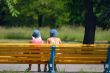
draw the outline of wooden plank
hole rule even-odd
[[[10,56],[23,57],[40,57],[45,56],[43,57],[47,56],[45,57],[50,57],[50,54],[0,54],[0,57]]]
[[[93,48],[91,47],[92,48],[84,47],[86,48],[82,47],[78,48],[80,47],[67,47],[61,48],[63,47],[59,47],[55,49],[58,50],[108,50],[108,48],[103,47],[105,48],[95,48],[97,47]]]
[[[56,51],[98,51],[96,52],[101,51],[107,52],[107,49],[94,49],[90,48],[92,49],[56,49]]]
[[[87,57],[58,57],[57,59],[57,57],[54,59],[59,60],[89,60],[87,61],[96,60],[96,61],[99,60],[106,60],[106,57],[89,57],[91,58]]]
[[[54,56],[59,57],[108,57],[105,55],[91,55],[79,54],[57,54]]]
[[[28,47],[20,46],[22,47],[16,46],[12,47],[10,46],[1,47],[0,45],[0,49],[5,49],[3,50],[8,49],[17,49],[15,50],[20,49],[25,49],[23,50],[27,49],[31,49],[29,50],[34,49],[32,50],[36,49],[34,50],[39,49],[52,49],[49,47]]]
[[[61,55],[59,54],[66,55],[64,54],[73,55],[86,55],[84,56],[88,55],[92,55],[90,56],[95,55],[97,56],[100,55],[98,56],[102,55],[107,56],[107,54],[105,53],[96,53],[86,52],[88,53],[83,52],[81,53],[77,52],[73,53],[66,52],[64,53],[56,53],[56,55]]]
[[[25,49],[27,50],[23,49],[17,50],[19,49],[15,50],[17,49],[9,49],[5,50],[1,49],[0,52],[0,53],[5,52],[10,52],[8,51],[13,52],[34,52],[38,53],[42,52],[46,53],[44,52],[50,53],[52,51],[46,50],[47,51],[43,50],[37,50],[39,49],[35,50],[31,50]]]
[[[54,63],[57,64],[103,64],[103,62],[101,61],[59,61],[61,62],[58,61]],[[27,62],[28,61],[21,62],[11,61],[13,62],[7,61],[5,62],[0,62],[2,64],[47,64],[47,61],[38,62],[40,61],[36,62],[38,61],[34,62],[33,61]]]
[[[83,54],[83,53],[88,53],[89,54],[90,53],[90,54],[96,54],[97,56],[98,54],[103,54],[103,55],[106,55],[107,54],[107,51],[104,51],[104,50],[99,50],[99,51],[80,51],[80,50],[56,50],[56,53],[62,53],[62,54],[68,53],[68,54],[70,53],[70,54],[76,54],[77,53],[78,54],[79,53],[80,54],[80,53]],[[44,52],[44,53],[50,53],[51,51],[48,50],[22,50],[22,49],[21,50],[15,50],[15,49],[13,50],[13,49],[8,49],[8,50],[0,50],[1,53],[5,52],[6,53],[7,52],[8,53],[8,52],[11,53],[11,52],[15,52],[16,53],[16,52],[24,52],[25,53],[25,52],[32,52],[32,53],[41,53],[41,52]],[[10,51],[10,52],[9,51]]]
[[[58,44],[60,45],[55,45],[59,47],[59,46],[62,47],[69,47],[67,46],[72,47],[76,46],[79,47],[83,47],[81,46],[85,47],[86,46],[87,47],[92,46],[97,47],[101,46],[102,47],[108,47],[110,45],[108,44],[87,44],[89,45],[85,44]],[[2,45],[16,45],[14,46],[19,45],[29,46],[33,46],[33,44],[31,43],[17,43],[13,42],[15,43],[0,43],[0,47]],[[47,46],[52,46],[52,44],[43,44],[42,46],[49,47]],[[37,43],[37,45],[38,45],[38,44]],[[39,43],[39,45],[40,45],[40,44]]]
[[[39,57],[35,57],[37,58],[31,57],[32,58],[28,57],[5,57],[7,58],[3,57],[3,59],[1,56],[0,61],[5,60],[11,60],[16,61],[20,61],[33,60],[34,61],[41,60],[41,58]]]
[[[103,47],[58,47],[55,49],[76,49],[77,50],[79,49],[82,50],[80,49],[85,50],[107,50],[109,48]]]
[[[74,51],[70,50],[72,51],[68,50],[62,50],[64,51],[57,50],[56,53],[93,53],[102,54],[100,53],[105,54],[108,52],[106,51],[101,51],[103,50],[97,51],[84,51],[72,50]],[[44,53],[42,52],[46,53],[50,53],[52,51],[46,51],[42,50],[44,51],[40,50],[0,50],[0,52],[10,52],[8,51],[13,52],[34,52],[39,53],[41,52]]]
[[[87,60],[83,61],[74,60],[70,61],[55,61],[55,64],[102,64],[106,61],[85,61]]]
[[[67,60],[65,61],[55,61],[56,64],[102,64],[106,61],[85,61],[87,60],[83,61],[74,60],[70,61],[72,60]],[[46,59],[45,61],[0,61],[0,63],[5,64],[47,64],[47,63]]]
[[[56,50],[56,52],[71,52],[69,53],[74,52],[89,52],[102,53],[107,53],[107,50]]]
[[[32,58],[28,57],[16,57],[12,56],[10,57],[0,57],[0,60],[39,60],[41,58],[39,57],[34,58],[30,57]]]
[[[49,62],[45,61],[0,61],[0,64],[47,64]]]
[[[40,47],[27,46],[21,45],[23,46],[5,46],[0,48],[5,48],[5,49],[7,48],[10,49],[7,47],[11,47],[12,50],[12,48],[19,49],[17,48],[30,49],[45,49],[43,48],[48,49],[52,47],[42,47],[38,48]],[[73,47],[70,46],[68,47],[58,47],[58,49],[96,49],[96,47],[77,47],[71,46]],[[100,48],[101,47],[98,48],[97,46],[97,49],[107,49],[106,47],[102,48],[104,47]]]
[[[108,47],[110,44],[61,44],[57,46],[63,47],[61,46],[65,47],[70,46],[73,47],[71,46],[83,47],[81,46],[86,47],[91,47],[89,46],[94,47],[100,47],[98,46],[104,47]]]
[[[34,49],[0,49],[0,52],[10,52],[8,51],[15,52],[26,52],[24,51],[28,52],[31,51],[34,52],[32,51],[36,52],[34,51],[39,52],[51,52],[51,50],[46,50]]]
[[[108,47],[110,45],[108,44],[92,44],[88,45],[84,44],[60,44],[55,46],[60,47],[69,47],[67,46],[71,47],[75,47],[73,46],[80,47],[90,47],[88,46],[92,47],[90,46],[95,47],[100,47],[98,46],[104,47]],[[12,45],[19,46],[17,45],[24,46],[33,46],[33,44],[29,43],[0,43],[0,47],[2,45]],[[43,44],[41,45],[47,47],[52,46],[52,44]],[[37,45],[39,44],[34,44]],[[40,43],[39,45],[41,46]]]
[[[25,43],[21,44],[23,43],[0,43],[0,47],[10,47],[8,46],[13,47],[48,47],[48,48],[52,46],[51,44],[37,44]]]

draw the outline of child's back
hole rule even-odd
[[[43,44],[45,42],[43,40],[39,39],[33,39],[32,42],[34,44]]]
[[[47,43],[50,44],[61,44],[61,42],[60,38],[55,37],[51,37],[47,39]]]

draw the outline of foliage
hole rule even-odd
[[[0,25],[5,26],[36,26],[34,27],[38,26],[38,24],[40,16],[42,16],[41,21],[42,19],[42,26],[63,26],[65,24],[78,25],[76,26],[83,25],[84,25],[85,16],[84,15],[85,13],[84,0],[0,0]],[[94,14],[96,15],[97,19],[97,26],[102,27],[104,29],[109,29],[110,27],[110,0],[90,0],[93,1],[94,7]],[[13,17],[14,16],[16,17]]]
[[[15,6],[18,2],[18,0],[5,0],[7,5],[9,8],[10,12],[12,15],[13,16],[17,17],[18,14],[20,14],[18,10],[16,10]]]
[[[96,14],[97,20],[97,26],[98,26],[104,29],[109,29],[110,27],[110,7],[109,3],[110,5],[110,0],[90,0],[93,1],[93,7],[95,16]],[[68,8],[70,12],[70,22],[73,26],[74,22],[76,25],[81,25],[79,24],[83,25],[82,24],[84,25],[85,16],[84,15],[85,11],[84,2],[83,0],[70,0],[68,3],[68,7],[70,8]]]
[[[97,23],[98,26],[103,28],[104,29],[109,29],[110,27],[110,7],[109,3],[110,5],[110,0],[100,0],[98,4],[97,5],[95,10],[98,22]]]
[[[83,0],[69,0],[67,5],[68,7],[69,12],[70,10],[70,17],[69,15],[70,19],[70,24],[77,24],[78,25],[83,24],[84,20],[84,4]]]
[[[43,24],[52,24],[53,22],[51,21],[55,21],[53,19],[57,20],[56,21],[56,23],[61,24],[62,24],[63,21],[67,22],[68,20],[68,13],[65,8],[66,1],[62,0],[30,0],[26,1],[28,0],[24,0],[20,3],[21,7],[21,12],[22,14],[28,16],[33,18],[31,19],[38,20],[40,14],[41,15],[43,16]]]

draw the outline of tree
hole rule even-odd
[[[110,0],[100,0],[100,1],[97,5],[95,10],[97,11],[95,11],[97,18],[97,24],[98,22],[97,26],[101,27],[103,30],[108,29],[110,28],[110,7],[109,3],[110,5]]]
[[[15,16],[18,17],[16,16],[20,13],[18,12],[20,11],[16,10],[16,5],[18,2],[18,0],[4,0],[6,3],[8,7],[10,12],[12,15],[13,16]],[[1,0],[1,1],[2,1],[3,0]]]
[[[10,12],[12,15],[13,16],[18,17],[16,16],[20,13],[16,10],[15,5],[17,4],[17,0],[0,0],[0,25],[4,25],[6,23],[6,19],[5,19],[8,13]]]
[[[96,24],[96,26],[101,27],[103,29],[109,29],[110,27],[110,18],[109,20],[110,16],[110,0],[92,0],[93,11],[95,16],[97,17]],[[84,15],[85,11],[84,7],[85,8],[84,6],[85,4],[84,5],[84,0],[69,0],[68,3],[68,7],[70,14],[70,21],[69,22],[73,25],[84,25],[85,19],[85,15],[84,17],[85,13]]]
[[[4,22],[4,18],[6,13],[5,14],[4,2],[5,1],[1,0],[0,3],[0,25],[3,25]]]
[[[91,0],[84,0],[85,6],[85,33],[84,37],[83,44],[94,44],[95,33],[96,25],[96,18],[93,11],[93,1]]]
[[[46,24],[42,22],[48,21],[46,20],[50,18],[50,21],[54,21],[49,23],[53,25],[56,24],[57,21],[62,19],[60,18],[63,16],[65,16],[66,13],[67,15],[66,16],[68,15],[65,8],[64,7],[66,3],[66,0],[65,1],[63,0],[27,0],[29,1],[25,0],[20,3],[21,7],[20,11],[21,9],[21,13],[23,13],[28,16],[32,16],[37,22],[38,19],[38,26],[40,27],[44,25],[42,24]],[[64,19],[66,19],[66,17],[63,18]]]
[[[68,8],[68,9],[70,13],[69,18],[70,18],[69,21],[71,25],[77,25],[78,26],[83,24],[84,20],[84,2],[83,1],[85,0],[68,0],[68,6],[67,4]]]
[[[86,17],[85,20],[85,25],[86,23],[85,28],[85,33],[83,43],[86,44],[94,44],[95,32],[96,26],[96,22],[99,27],[100,25],[103,29],[107,29],[110,28],[110,24],[107,22],[110,22],[110,17],[109,19],[110,15],[110,7],[109,2],[110,4],[110,0],[102,0],[98,2],[94,11],[93,10],[94,6],[93,8],[93,0],[85,0],[85,9],[86,7],[85,12],[86,10],[85,17]],[[99,9],[102,8],[101,10]]]

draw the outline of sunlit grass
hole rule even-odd
[[[74,27],[66,26],[59,29],[59,36],[62,40],[69,41],[73,41],[77,40],[80,41],[78,40],[82,41],[83,40],[84,32],[84,28],[82,27]]]
[[[2,39],[7,39],[22,40],[31,40],[31,37],[34,29],[37,29],[34,27],[35,28],[29,27],[31,28],[27,27],[12,27],[10,28],[0,27],[0,39],[4,40]],[[64,26],[60,28],[57,28],[57,29],[59,33],[58,37],[61,38],[62,41],[67,41],[71,42],[76,41],[81,41],[82,43],[84,36],[84,28],[82,27],[78,27],[68,26]],[[96,41],[110,41],[110,32],[109,34],[110,30],[106,31],[107,30],[102,30],[98,28],[96,31],[95,40]],[[44,27],[40,28],[36,28],[39,29],[42,35],[43,40],[45,40],[46,41],[49,36],[49,34],[50,28],[48,27]]]
[[[110,30],[106,31],[108,30],[104,30],[98,29],[96,32],[95,39],[98,41],[110,41]]]

